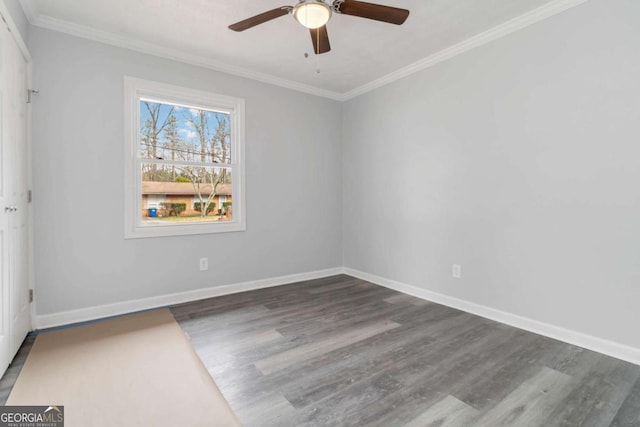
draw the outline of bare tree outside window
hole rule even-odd
[[[232,221],[232,211],[230,201],[232,190],[230,116],[226,113],[191,107],[187,107],[140,99],[140,150],[142,182],[142,220],[146,223]],[[220,196],[224,202],[220,203]]]

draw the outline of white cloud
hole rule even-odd
[[[187,139],[191,139],[196,137],[197,136],[197,132],[182,128],[183,129],[179,129],[178,132],[184,135]]]
[[[199,115],[200,111],[199,109],[191,108],[189,110],[191,114],[193,117],[197,117]]]

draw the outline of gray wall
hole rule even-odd
[[[344,241],[345,266],[523,316],[640,348],[638,329],[640,293],[640,54],[640,2],[633,0],[593,0],[547,20],[348,102],[343,115]],[[462,264],[462,280],[451,279],[452,263]]]
[[[27,43],[28,41],[29,23],[26,17],[18,0],[0,0],[6,7],[24,42]]]
[[[38,315],[201,288],[334,267],[346,266],[541,321],[640,347],[636,328],[640,287],[640,125],[640,27],[640,3],[633,0],[592,0],[569,11],[343,104],[32,27],[29,46],[34,59],[34,87],[41,92],[33,104],[34,129],[35,255]],[[247,106],[247,232],[226,234],[130,240],[123,240],[122,78],[124,74],[246,98]],[[198,257],[210,257],[210,271],[198,272]],[[462,264],[462,280],[451,279],[452,263]]]
[[[341,227],[341,105],[336,102],[268,85],[37,28],[31,28],[29,48],[34,59],[33,85],[40,93],[33,103],[33,164],[35,227],[35,277],[39,315],[208,287],[337,267],[342,264]],[[123,75],[159,81],[244,98],[246,102],[246,150],[247,232],[164,238],[124,240],[123,181]],[[209,256],[209,271],[199,272],[198,258]]]

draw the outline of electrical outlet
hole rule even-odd
[[[200,258],[200,271],[204,271],[208,270],[208,258],[204,257],[205,258]]]
[[[457,264],[453,264],[452,267],[452,277],[455,278],[461,278],[461,265]]]

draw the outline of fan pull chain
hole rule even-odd
[[[316,55],[316,73],[320,75],[320,49],[321,51],[320,42],[320,30],[319,27],[316,31],[316,44],[317,48]]]

